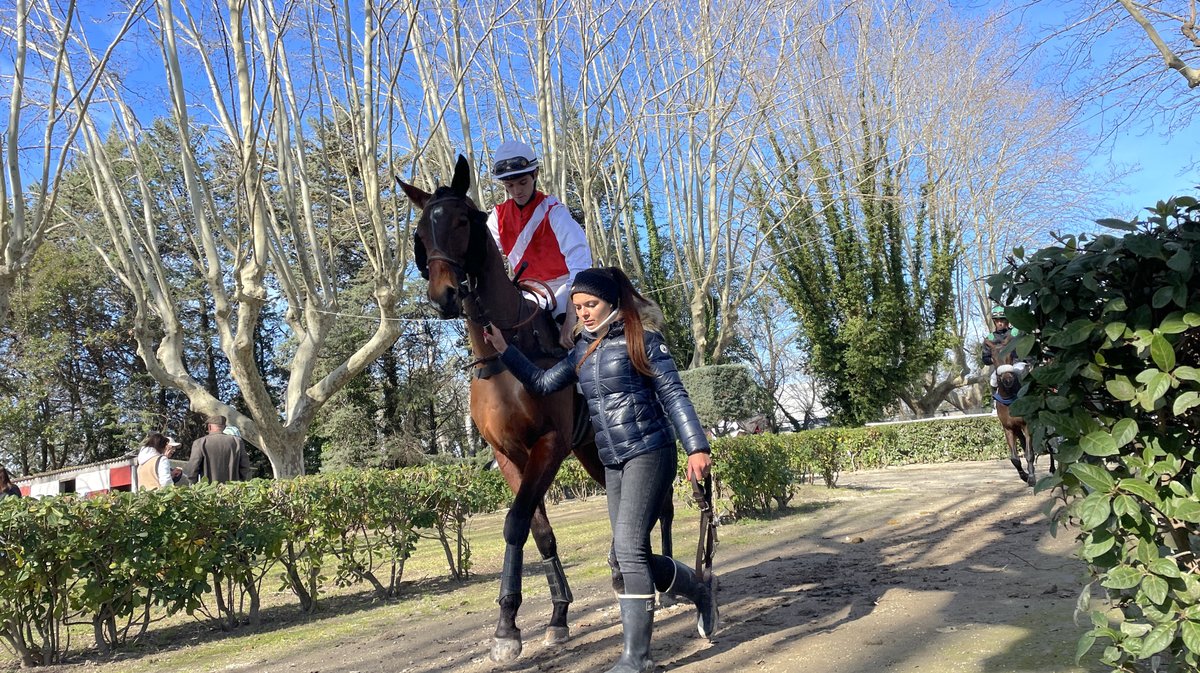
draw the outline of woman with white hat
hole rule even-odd
[[[138,490],[153,490],[174,485],[169,457],[180,444],[172,438],[161,433],[152,432],[144,439],[137,458],[137,464]]]

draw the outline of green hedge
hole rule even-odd
[[[1080,638],[1075,659],[1098,660],[1114,671],[1200,671],[1200,272],[1200,200],[1191,196],[1169,199],[1143,211],[1144,221],[1098,220],[1109,231],[1090,235],[1055,235],[1056,243],[1032,253],[1014,249],[1007,268],[989,279],[991,300],[1004,304],[1012,325],[1025,333],[1015,341],[1016,353],[1037,363],[1012,411],[1026,419],[1035,442],[1053,435],[1058,441],[1059,470],[1039,481],[1038,490],[1057,489],[1063,506],[1052,511],[1053,523],[1069,523],[1081,544],[1078,556],[1088,563],[1095,582],[1083,588],[1077,608],[1090,614],[1091,628]],[[1104,599],[1092,603],[1092,591],[1103,589]]]
[[[381,597],[396,594],[406,561],[420,538],[436,539],[445,551],[450,576],[463,578],[471,564],[462,528],[470,515],[494,510],[510,498],[500,473],[465,465],[443,465],[390,471],[366,470],[307,476],[288,481],[263,481],[166,489],[152,492],[103,494],[96,497],[7,498],[0,502],[0,634],[26,666],[60,662],[68,648],[67,623],[91,622],[101,651],[144,633],[154,610],[168,614],[182,612],[207,618],[227,629],[245,620],[256,622],[261,586],[273,570],[280,570],[282,586],[293,590],[306,610],[316,609],[318,593],[332,585],[368,582]]]
[[[894,465],[994,459],[1007,455],[1005,438],[997,420],[992,417],[972,417],[855,428],[825,428],[786,434],[743,435],[712,440],[715,476],[719,485],[718,494],[736,517],[768,515],[772,508],[784,509],[801,483],[814,483],[819,476],[828,487],[834,487],[841,471],[884,467]]]
[[[553,483],[547,493],[546,499],[551,502],[558,503],[565,499],[578,498],[585,498],[593,496],[604,495],[605,491],[603,487],[590,477],[579,461],[572,454],[567,457],[561,465]]]

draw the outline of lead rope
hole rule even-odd
[[[712,564],[714,551],[718,543],[716,530],[717,526],[713,513],[712,496],[712,478],[710,474],[704,478],[703,486],[695,477],[690,479],[693,492],[693,498],[700,511],[700,530],[697,547],[696,560],[696,574],[699,579],[703,580],[711,575]]]

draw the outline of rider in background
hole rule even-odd
[[[1011,367],[1017,374],[1019,378],[1023,378],[1028,368],[1028,362],[1017,359],[1014,352],[1010,350],[1005,362],[995,362],[994,354],[1000,354],[1003,349],[1011,346],[1011,341],[1021,335],[1017,329],[1011,327],[1006,317],[1004,307],[996,306],[991,311],[993,330],[984,340],[982,347],[982,360],[985,365],[994,366],[990,379],[991,388],[998,388],[998,377],[1000,367]]]
[[[592,256],[584,230],[559,200],[537,189],[539,162],[531,146],[521,141],[507,141],[500,145],[494,156],[492,176],[501,182],[509,198],[496,206],[489,215],[488,228],[514,273],[527,263],[520,279],[544,282],[555,296],[555,317],[561,324],[559,344],[569,350],[574,344],[575,311],[567,311],[570,303],[568,290],[576,275],[592,265]],[[526,296],[544,308],[550,308],[549,299],[534,293],[526,292]]]

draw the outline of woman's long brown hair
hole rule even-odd
[[[654,375],[645,351],[644,330],[641,314],[641,308],[650,302],[635,289],[626,274],[618,267],[608,267],[603,269],[617,282],[619,289],[618,309],[620,310],[620,318],[625,324],[626,345],[629,357],[634,369],[645,376]],[[578,363],[576,371],[580,371],[584,363],[598,347],[602,339],[598,337],[588,348]]]

